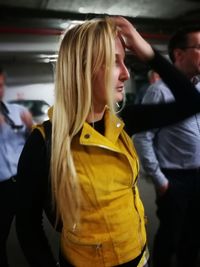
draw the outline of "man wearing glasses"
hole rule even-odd
[[[190,118],[173,125],[138,134],[134,138],[134,142],[137,150],[144,170],[148,176],[152,177],[155,186],[156,192],[157,215],[159,219],[159,227],[155,237],[152,257],[153,263],[153,267],[172,267],[172,257],[175,256],[176,262],[176,267],[194,267],[197,261],[200,244],[200,221],[199,217],[200,211],[200,114],[197,114]],[[200,89],[199,74],[200,76],[200,27],[179,29],[171,38],[168,46],[169,56],[173,64],[189,78],[195,83],[196,87]],[[164,83],[160,80],[149,87],[143,99],[143,103],[153,103],[173,101],[173,96]],[[185,108],[190,108],[189,104]]]
[[[9,233],[12,221],[15,214],[16,192],[16,177],[18,160],[26,139],[29,132],[32,126],[32,117],[30,113],[24,107],[14,104],[10,104],[3,101],[5,90],[5,75],[4,71],[0,67],[0,267],[8,267],[8,261],[6,253],[6,243]]]

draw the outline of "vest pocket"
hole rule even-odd
[[[66,232],[64,237],[63,242],[61,242],[62,253],[64,253],[64,254],[70,262],[72,264],[75,266],[79,266],[84,267],[84,266],[89,267],[100,267],[104,266],[104,263],[102,249],[102,244],[100,243],[90,242],[86,240],[82,240],[82,239],[68,232],[67,234]]]

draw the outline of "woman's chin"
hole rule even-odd
[[[116,95],[116,102],[119,102],[123,101],[124,95],[123,93],[119,93],[119,91]]]

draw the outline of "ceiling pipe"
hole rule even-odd
[[[4,26],[0,26],[0,34],[22,34],[39,35],[61,35],[64,31],[60,29],[42,28],[23,28]]]
[[[0,26],[0,34],[22,34],[27,35],[25,34],[36,35],[46,35],[59,36],[63,34],[64,32],[65,31],[60,29],[42,28],[23,28],[4,26]],[[148,39],[162,40],[164,41],[169,39],[170,35],[162,33],[147,33],[139,31],[143,38]]]

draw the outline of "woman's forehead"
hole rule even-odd
[[[123,57],[125,54],[124,40],[123,42],[122,40],[120,37],[116,37],[115,42],[115,53],[118,54],[122,55]]]

